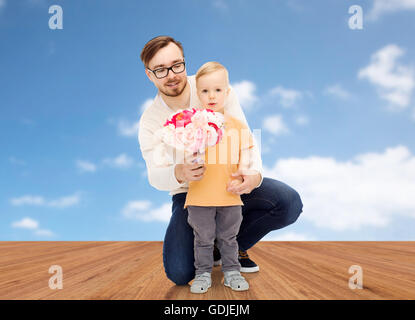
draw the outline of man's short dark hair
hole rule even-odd
[[[180,49],[184,57],[184,55],[183,48],[181,43],[178,41],[169,36],[157,36],[146,43],[141,52],[141,53],[140,57],[145,67],[147,68],[149,62],[155,55],[159,50],[165,47],[170,43],[173,43],[177,45]]]

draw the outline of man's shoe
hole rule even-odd
[[[259,266],[253,261],[249,258],[249,256],[246,251],[243,251],[239,250],[239,255],[238,259],[241,266],[240,272],[249,273],[258,272],[259,270]]]
[[[220,251],[219,250],[216,246],[215,244],[213,252],[214,263],[214,266],[220,266],[222,264]]]

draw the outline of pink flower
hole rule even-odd
[[[195,141],[194,150],[195,152],[199,150],[201,150],[202,151],[205,147],[206,135],[205,131],[200,128],[197,128],[195,134]]]
[[[169,118],[164,125],[165,126],[172,124],[177,128],[178,127],[184,127],[188,124],[191,123],[191,119],[195,112],[195,109],[190,110],[186,109],[173,115],[173,116],[170,121]]]
[[[217,134],[217,140],[215,144],[218,144],[222,137],[222,130],[219,128],[218,127],[215,123],[211,122],[209,122],[208,125],[213,128],[214,128]]]
[[[163,129],[163,136],[162,140],[167,144],[172,146],[177,149],[186,150],[190,152],[198,152],[203,153],[206,147],[215,145],[222,139],[222,128],[224,121],[223,115],[210,109],[200,109],[191,108],[177,112],[165,122]]]

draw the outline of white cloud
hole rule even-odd
[[[33,230],[35,234],[36,235],[49,237],[54,235],[55,234],[51,231],[46,229],[39,229],[39,222],[29,217],[25,217],[19,221],[16,221],[12,223],[12,227],[15,228],[19,228]]]
[[[395,12],[399,11],[408,10],[415,10],[415,0],[374,0],[373,6],[369,12],[366,16],[368,20],[377,20],[381,16],[387,13]]]
[[[131,167],[134,163],[134,159],[124,153],[121,154],[113,158],[105,158],[102,160],[102,164],[111,167],[123,169]],[[98,166],[91,162],[87,161],[78,160],[76,164],[77,164],[77,166],[81,172],[94,172],[97,170]]]
[[[278,97],[280,104],[284,107],[292,107],[296,103],[303,97],[303,93],[297,90],[292,89],[288,89],[281,86],[278,86],[270,90],[269,95]]]
[[[387,149],[382,153],[369,153],[361,154],[348,161],[338,161],[332,158],[313,156],[306,158],[291,158],[278,160],[272,168],[264,168],[264,176],[284,181],[298,191],[304,204],[302,218],[310,221],[319,227],[340,231],[349,230],[357,230],[367,227],[386,227],[395,216],[406,216],[415,219],[415,158],[405,146],[399,146]]]
[[[51,231],[46,229],[37,229],[36,231],[35,229],[35,234],[41,236],[45,236],[49,237],[54,235],[55,234]]]
[[[317,240],[313,237],[307,236],[307,235],[294,232],[287,232],[283,234],[275,233],[277,232],[272,232],[264,237],[261,241],[315,241]]]
[[[338,98],[345,99],[343,100],[350,98],[350,93],[344,89],[341,85],[337,84],[335,84],[325,88],[324,93],[327,95],[331,95]]]
[[[0,0],[0,12],[6,5],[6,0]]]
[[[378,91],[381,98],[389,102],[394,109],[403,109],[409,106],[412,92],[415,87],[415,81],[414,70],[412,67],[402,65],[397,62],[398,58],[404,55],[404,50],[394,44],[390,44],[381,49],[373,54],[371,58],[371,63],[367,66],[359,71],[358,78],[362,79],[366,79],[374,85]]]
[[[78,160],[77,159],[76,164],[78,168],[81,172],[95,172],[97,168],[95,164],[91,162],[82,160]]]
[[[139,121],[131,122],[122,119],[118,121],[117,125],[118,129],[118,133],[122,136],[128,137],[132,137],[137,138],[138,134],[139,125]],[[150,98],[148,98],[140,105],[139,110],[139,114],[141,114],[153,103],[154,99]],[[113,119],[109,119],[110,123],[114,123],[116,121]]]
[[[43,206],[59,208],[63,208],[75,205],[80,202],[80,198],[79,194],[74,194],[74,195],[63,197],[49,201],[45,200],[42,196],[38,196],[26,195],[21,197],[15,198],[10,199],[10,203],[14,206],[21,206],[25,205],[38,206]]]
[[[304,125],[308,125],[310,121],[308,117],[304,115],[300,115],[295,118],[295,122],[299,125],[304,126]]]
[[[245,80],[238,82],[231,85],[232,88],[235,92],[238,98],[240,104],[243,109],[248,110],[252,107],[254,103],[258,101],[258,98],[255,93],[256,89],[256,87],[254,83],[250,81]]]
[[[136,138],[138,136],[139,122],[139,121],[133,123],[129,123],[123,120],[120,120],[118,123],[118,131],[120,135],[128,137],[132,137]]]
[[[261,150],[260,148],[261,154],[262,155],[269,154],[272,150],[273,152],[273,148],[267,143],[262,142],[261,145]]]
[[[77,194],[69,196],[58,198],[59,199],[49,201],[47,205],[51,207],[62,208],[64,208],[76,205],[77,204],[80,202],[80,196]]]
[[[146,200],[140,201],[134,201],[128,202],[126,206],[122,210],[122,215],[127,218],[131,219],[144,221],[148,222],[150,221],[154,221],[169,222],[171,215],[171,203],[164,203],[159,207],[151,209],[152,203]]]
[[[132,166],[134,162],[133,159],[124,153],[123,153],[118,156],[114,158],[107,158],[103,160],[103,163],[110,166],[118,168],[128,168]]]
[[[280,135],[289,133],[289,131],[283,120],[281,115],[273,115],[266,117],[263,121],[263,128],[268,131],[274,135]]]
[[[11,204],[15,206],[30,205],[38,206],[45,205],[45,201],[43,197],[39,196],[26,195],[18,198],[13,198],[10,200]]]
[[[37,229],[39,225],[37,221],[32,219],[28,217],[26,217],[18,221],[12,223],[12,227],[16,228],[31,229]]]

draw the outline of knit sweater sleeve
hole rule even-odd
[[[184,186],[186,183],[179,183],[175,176],[175,164],[166,149],[166,147],[159,137],[158,132],[160,129],[160,123],[148,115],[145,111],[139,122],[138,139],[141,152],[146,164],[148,180],[150,184],[155,188],[162,191],[172,191]]]
[[[229,112],[230,115],[236,118],[249,128],[249,125],[243,112],[236,94],[232,86],[227,99],[225,112]],[[257,187],[261,186],[263,179],[263,172],[262,161],[259,146],[254,134],[253,137],[253,146],[250,150],[250,160],[249,169],[259,172],[261,176],[261,180]]]

